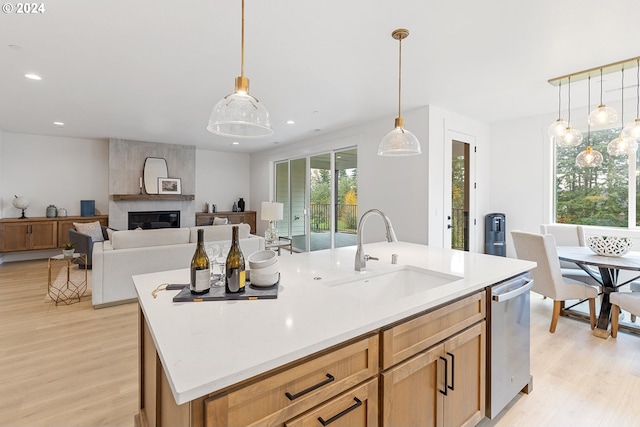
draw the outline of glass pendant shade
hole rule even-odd
[[[609,142],[607,146],[607,154],[614,156],[619,156],[626,155],[628,151],[628,145],[625,140],[624,140],[619,136]]]
[[[625,138],[630,138],[636,140],[640,140],[640,118],[636,118],[634,121],[626,125],[622,131],[621,135]]]
[[[553,138],[559,139],[563,137],[566,132],[567,127],[569,126],[568,123],[561,118],[559,118],[549,126],[548,131],[548,135]]]
[[[270,121],[269,113],[261,102],[248,93],[248,79],[244,77],[236,77],[236,91],[220,100],[215,106],[212,112],[206,129],[213,133],[224,136],[242,138],[256,138],[268,136],[273,134]]]
[[[392,32],[392,38],[399,41],[398,72],[398,116],[395,120],[395,124],[394,129],[385,135],[379,144],[377,154],[380,156],[402,156],[417,155],[421,154],[421,146],[416,136],[404,128],[404,120],[401,116],[401,107],[402,55],[402,40],[409,36],[409,30],[400,28],[402,29],[397,29]]]
[[[618,118],[617,112],[612,108],[601,104],[589,114],[588,119],[588,123],[592,126],[601,126],[615,123]]]
[[[241,41],[241,75],[235,78],[235,89],[234,93],[227,95],[215,105],[209,119],[207,127],[208,131],[222,136],[238,138],[256,138],[265,137],[273,134],[268,111],[260,101],[249,94],[249,79],[244,76],[244,0],[242,0]]]
[[[396,124],[395,128],[384,136],[379,145],[378,150],[378,155],[383,156],[401,156],[421,154],[421,149],[419,141],[415,135],[403,127],[403,118],[396,118]]]
[[[601,166],[603,161],[603,157],[601,153],[596,150],[593,150],[591,146],[587,146],[585,150],[580,153],[576,158],[576,165],[580,167],[597,167]]]
[[[556,145],[559,147],[573,147],[578,146],[582,143],[583,139],[583,135],[579,130],[575,129],[569,126],[565,129],[565,133],[560,137],[556,138]]]

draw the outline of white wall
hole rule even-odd
[[[196,150],[196,212],[204,212],[205,203],[216,203],[218,211],[231,211],[233,202],[237,202],[241,196],[245,202],[245,210],[256,210],[260,205],[251,204],[250,177],[253,173],[250,168],[250,156],[246,154],[200,150]]]
[[[100,139],[85,139],[23,134],[4,132],[2,140],[0,173],[2,209],[1,216],[5,218],[18,218],[21,212],[12,206],[14,195],[26,197],[31,203],[25,214],[31,217],[46,217],[46,207],[51,204],[66,208],[69,216],[80,215],[80,200],[95,200],[96,213],[108,214],[108,141]]]
[[[393,128],[393,117],[376,120],[357,126],[325,134],[297,143],[251,155],[251,187],[253,200],[257,203],[273,199],[273,162],[353,146],[358,147],[358,207],[359,215],[372,208],[382,209],[391,220],[399,240],[426,244],[429,240],[429,232],[442,233],[443,223],[438,220],[434,229],[430,231],[429,224],[435,211],[441,218],[442,192],[437,193],[434,186],[442,187],[444,132],[431,134],[432,116],[434,121],[470,134],[474,134],[478,144],[488,145],[488,126],[432,106],[403,113],[406,128],[415,134],[421,142],[423,154],[418,156],[390,158],[377,156],[377,149],[380,139]],[[385,239],[383,226],[370,224],[380,220],[374,217],[367,221],[365,241],[379,241]],[[488,206],[488,183],[483,181],[484,195],[477,198],[484,201],[478,206]],[[264,232],[268,222],[258,220],[258,234]],[[478,179],[489,180],[486,168],[478,173]],[[435,208],[440,205],[440,212]],[[432,190],[436,196],[431,196]]]
[[[21,213],[11,205],[15,194],[29,199],[31,204],[26,213],[28,217],[45,217],[46,207],[50,204],[66,208],[69,215],[80,215],[80,200],[88,199],[96,201],[96,213],[108,214],[109,193],[108,186],[108,139],[85,139],[0,132],[0,218],[17,218]],[[196,211],[202,211],[207,200],[217,202],[222,209],[231,210],[232,203],[243,196],[249,210],[250,190],[250,155],[202,150],[196,150]],[[49,250],[0,255],[0,262],[34,259],[49,256]]]
[[[551,115],[534,117],[496,124],[491,127],[491,135],[490,184],[491,188],[490,203],[492,210],[505,214],[507,236],[507,256],[515,257],[510,232],[517,229],[524,231],[539,233],[541,224],[550,222],[552,189],[550,184],[552,175],[551,164],[551,143],[547,135],[547,126],[558,117]]]

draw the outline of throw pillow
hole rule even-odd
[[[101,225],[99,221],[97,221],[90,223],[78,223],[74,222],[73,224],[77,231],[83,234],[89,235],[93,242],[99,242],[104,241],[104,237],[103,237]]]
[[[224,225],[228,224],[228,219],[226,218],[214,217],[213,221],[213,225]]]

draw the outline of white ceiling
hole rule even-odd
[[[231,146],[232,139],[216,136],[206,131],[209,114],[219,99],[233,91],[234,78],[240,74],[241,0],[44,0],[44,14],[24,15],[0,13],[0,127],[1,131],[90,138],[118,138],[194,145],[198,148],[249,153],[375,119],[386,121],[391,129],[397,113],[398,43],[390,37],[395,28],[408,28],[411,34],[403,43],[402,111],[432,104],[490,124],[515,118],[557,112],[557,89],[547,83],[548,79],[640,55],[639,0],[481,0],[245,0],[245,75],[251,80],[251,94],[261,100],[270,112],[275,135],[266,139],[239,140],[240,146]],[[577,89],[572,91],[572,105],[587,104]],[[27,72],[39,73],[44,79],[36,82],[22,77]],[[65,127],[54,127],[52,121],[64,121]],[[618,76],[610,82],[620,85]],[[296,125],[284,124],[291,118]],[[635,84],[635,71],[629,81]]]

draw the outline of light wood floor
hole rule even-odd
[[[130,304],[94,310],[88,297],[79,303],[67,306],[45,303],[47,265],[46,260],[0,264],[0,413],[0,426],[133,426],[137,405],[137,304]],[[534,379],[534,390],[530,395],[521,395],[512,402],[508,410],[495,420],[481,422],[481,426],[607,426],[640,426],[640,336],[620,332],[617,339],[604,340],[592,336],[588,323],[561,317],[555,335],[548,332],[552,303],[532,293],[532,338],[531,369]]]

